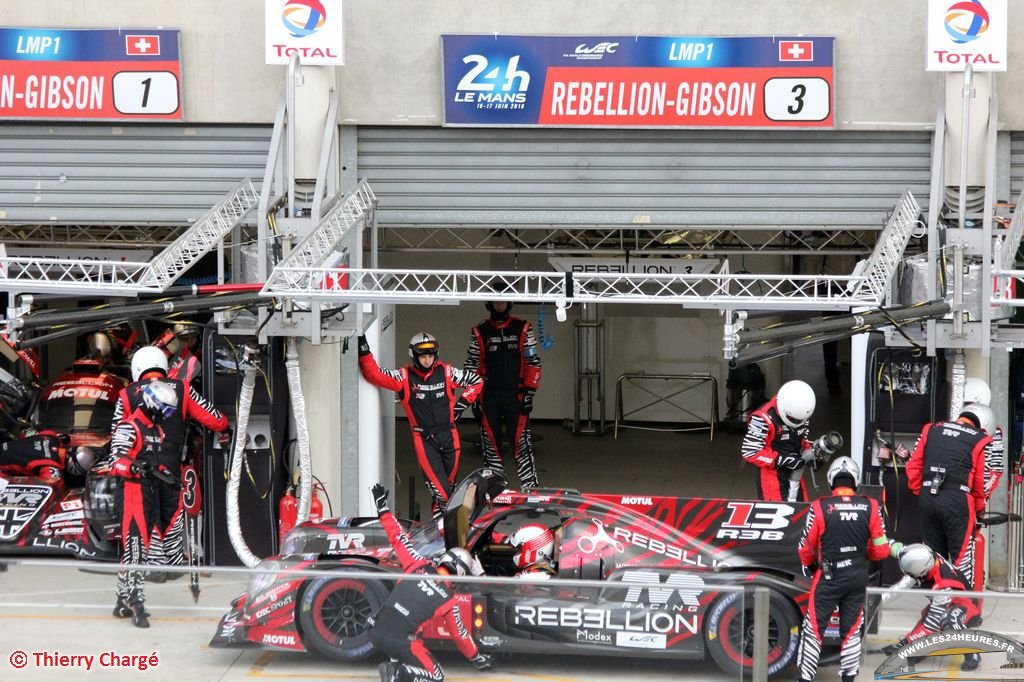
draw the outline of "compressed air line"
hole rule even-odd
[[[267,299],[256,294],[242,293],[208,297],[200,299],[157,301],[149,303],[126,305],[112,305],[93,310],[41,312],[23,316],[16,325],[19,330],[27,330],[64,324],[76,324],[113,319],[125,319],[165,315],[176,312],[183,313],[205,311],[222,308],[258,305],[267,305]]]
[[[293,336],[287,339],[286,354],[286,370],[292,409],[297,431],[296,440],[300,476],[296,525],[300,524],[308,519],[311,505],[312,480],[310,442],[305,410],[305,403],[302,391],[299,366],[298,341]]]
[[[257,369],[254,365],[247,365],[245,372],[240,393],[236,431],[229,478],[226,491],[226,509],[229,538],[232,546],[242,563],[251,568],[256,566],[260,560],[248,547],[242,534],[238,501],[239,487],[246,441],[248,424],[255,384]]]
[[[834,318],[817,318],[811,321],[785,325],[779,325],[757,330],[742,330],[737,333],[737,345],[741,346],[766,342],[781,342],[792,339],[797,339],[815,334],[823,334],[867,327],[877,327],[906,320],[941,317],[951,310],[950,303],[943,301],[934,301],[890,310],[878,310],[855,313]]]

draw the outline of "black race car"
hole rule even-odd
[[[751,672],[753,648],[753,592],[722,591],[721,586],[766,586],[770,591],[768,674],[777,675],[794,660],[811,581],[801,574],[796,550],[808,505],[797,503],[588,494],[562,489],[506,490],[504,478],[485,468],[467,477],[457,488],[446,511],[444,537],[433,524],[409,524],[410,538],[420,553],[432,557],[455,545],[476,553],[489,576],[513,575],[512,547],[502,541],[524,523],[542,524],[554,531],[558,578],[603,580],[603,587],[571,587],[516,581],[496,586],[461,584],[463,616],[482,650],[694,659],[709,656],[728,673]],[[382,527],[375,518],[344,518],[299,526],[285,539],[282,555],[265,560],[258,567],[272,572],[254,575],[248,591],[236,598],[210,644],[215,647],[259,646],[298,651],[310,650],[344,662],[372,656],[366,621],[386,599],[392,580],[358,580],[345,572],[377,571],[398,576],[400,570]],[[296,568],[338,571],[337,577],[294,576]],[[430,625],[423,632],[428,639],[448,640],[443,629]],[[836,646],[837,627],[831,626],[828,635]]]

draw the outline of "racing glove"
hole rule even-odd
[[[981,526],[985,526],[985,509],[975,511],[975,521],[976,525]]]
[[[536,390],[527,387],[524,391],[521,401],[521,412],[524,414],[530,414],[533,409],[533,400]]]
[[[377,482],[371,489],[377,514],[380,516],[389,511],[389,503],[388,505],[389,491],[384,486]]]
[[[358,353],[359,357],[361,357],[372,354],[367,340],[365,335],[359,335],[357,339],[358,347]]]
[[[804,577],[813,577],[819,568],[819,562],[814,562],[807,566],[801,566]]]
[[[904,543],[894,540],[889,540],[890,554],[890,558],[898,558],[899,554],[904,547]]]
[[[469,403],[461,396],[456,402],[453,411],[453,420],[458,421],[461,416],[469,406]]]
[[[494,667],[494,662],[493,657],[485,653],[478,653],[470,659],[471,661],[478,670],[483,671],[492,670]]]
[[[223,448],[227,448],[230,444],[232,440],[233,436],[233,429],[227,428],[217,434],[216,438],[219,445]]]
[[[795,454],[780,454],[777,455],[775,462],[775,466],[780,469],[795,470],[805,465],[802,458]]]
[[[137,476],[137,472],[134,467],[134,461],[125,457],[117,457],[111,464],[110,469],[115,475],[123,477],[133,477]]]

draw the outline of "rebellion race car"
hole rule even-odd
[[[513,581],[514,586],[460,583],[462,615],[482,651],[562,653],[689,659],[709,657],[730,674],[750,674],[753,650],[753,592],[723,591],[722,586],[766,586],[770,591],[768,674],[777,675],[794,660],[811,581],[802,576],[796,550],[808,504],[588,494],[565,489],[506,490],[504,477],[484,468],[467,477],[455,491],[446,510],[443,537],[434,524],[409,523],[410,540],[423,555],[436,556],[450,546],[464,546],[479,557],[488,576],[513,575],[513,549],[501,541],[525,523],[546,525],[555,534],[558,578],[605,581],[604,588],[552,586],[545,583]],[[236,598],[209,645],[216,647],[260,646],[291,651],[313,651],[336,660],[355,661],[375,654],[367,635],[367,620],[386,599],[393,580],[359,580],[344,573],[374,571],[398,575],[401,571],[382,527],[375,518],[344,518],[297,526],[285,540],[281,555],[263,561],[247,592]],[[428,624],[423,635],[435,645],[448,639],[441,625]],[[337,577],[307,577],[293,574],[298,568],[337,571]],[[837,646],[837,629],[833,624],[827,636]]]

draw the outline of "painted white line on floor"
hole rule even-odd
[[[4,602],[0,607],[0,618],[4,611],[14,608],[64,609],[69,608],[111,610],[111,604],[56,603],[52,604],[33,602]],[[152,609],[174,611],[207,611],[225,613],[229,610],[230,606],[220,607],[208,606],[186,605],[155,604],[151,602],[146,602],[147,608]]]

